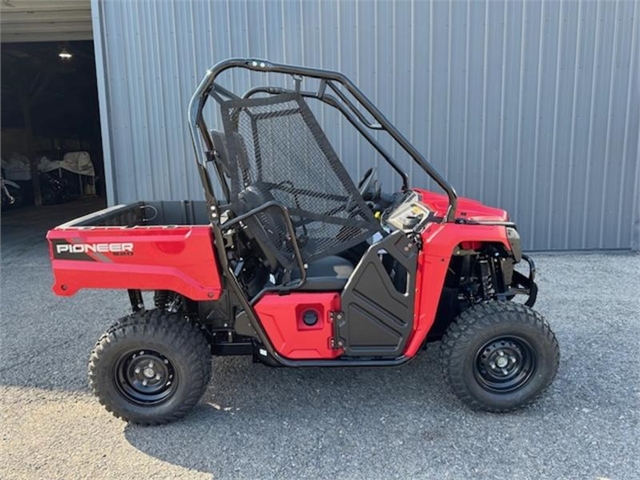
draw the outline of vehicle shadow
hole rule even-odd
[[[412,459],[417,469],[427,454],[422,445],[426,441],[435,441],[440,444],[456,441],[448,437],[447,418],[467,412],[447,390],[440,376],[437,353],[433,348],[401,368],[283,369],[250,364],[247,359],[228,359],[215,368],[213,380],[200,405],[182,421],[159,427],[143,427],[128,425],[125,429],[125,438],[135,448],[162,461],[211,474],[215,479],[260,478],[322,478],[344,474],[345,462],[357,468],[358,478],[385,477],[392,472],[387,461],[408,448],[419,455]]]

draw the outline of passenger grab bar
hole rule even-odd
[[[286,285],[278,286],[277,291],[288,291],[297,289],[304,285],[307,277],[305,265],[298,244],[294,226],[287,209],[279,202],[272,200],[230,220],[227,221],[220,225],[221,230],[227,230],[249,218],[269,209],[275,208],[280,210],[285,220],[285,225],[293,246],[294,254],[300,273],[300,278],[297,282],[290,285]]]

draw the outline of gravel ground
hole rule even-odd
[[[640,256],[627,254],[538,255],[540,293],[537,308],[551,322],[561,345],[562,359],[558,378],[546,396],[527,410],[507,415],[476,413],[463,408],[446,388],[439,373],[437,348],[431,348],[405,367],[393,369],[277,369],[252,364],[249,358],[215,359],[213,381],[199,406],[184,420],[167,426],[148,428],[129,426],[105,412],[85,386],[87,355],[101,332],[127,310],[126,293],[87,290],[67,299],[54,297],[50,290],[51,280],[44,234],[48,227],[96,208],[92,202],[68,205],[65,211],[26,209],[2,215],[2,312],[0,328],[1,478],[58,479],[86,478],[283,479],[329,478],[364,479],[422,478],[437,479],[504,478],[515,479],[639,479],[639,404]]]

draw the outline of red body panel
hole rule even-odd
[[[423,249],[419,255],[417,272],[415,304],[414,309],[414,328],[404,355],[411,357],[418,351],[435,320],[436,313],[450,260],[453,252],[457,245],[464,241],[468,241],[500,243],[510,250],[505,227],[493,225],[468,225],[447,223],[449,224],[431,224],[422,233]]]
[[[280,355],[289,359],[331,359],[342,355],[342,349],[332,349],[330,342],[333,335],[333,323],[330,317],[330,311],[340,311],[340,294],[332,292],[322,293],[294,293],[287,295],[267,294],[258,301],[254,308],[274,348]],[[308,310],[314,311],[318,317],[317,323],[312,326],[306,325],[301,317]]]
[[[477,221],[483,221],[504,222],[509,220],[507,212],[501,209],[487,206],[475,200],[459,196],[457,204],[456,215],[457,218],[470,219]],[[448,208],[448,198],[444,195],[417,188],[411,189],[419,194],[423,203],[430,207],[439,216],[444,216]]]
[[[48,236],[54,280],[53,291],[58,295],[69,296],[84,288],[162,290],[172,290],[194,300],[216,300],[221,294],[221,281],[213,249],[211,228],[207,226],[184,226],[170,227],[155,226],[130,228],[108,227],[79,227],[57,228],[49,231]],[[125,255],[114,252],[89,252],[78,255],[72,259],[61,258],[61,254],[54,249],[58,243],[78,245],[117,244],[132,244],[132,251]]]
[[[507,250],[511,250],[505,227],[501,225],[479,225],[444,223],[442,224],[429,224],[421,234],[423,247],[418,260],[414,314],[414,327],[405,352],[405,356],[412,357],[418,352],[434,322],[447,271],[454,249],[463,242],[480,244],[489,242],[503,244]],[[463,198],[459,198],[455,217],[478,221],[506,222],[508,218],[506,211],[486,206],[474,200]],[[435,211],[437,215],[444,216],[448,207],[447,196],[419,189],[413,189],[421,195],[421,200]]]

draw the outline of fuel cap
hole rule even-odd
[[[303,313],[302,317],[304,324],[308,326],[312,326],[316,324],[318,321],[318,315],[316,311],[314,310],[307,310]]]

